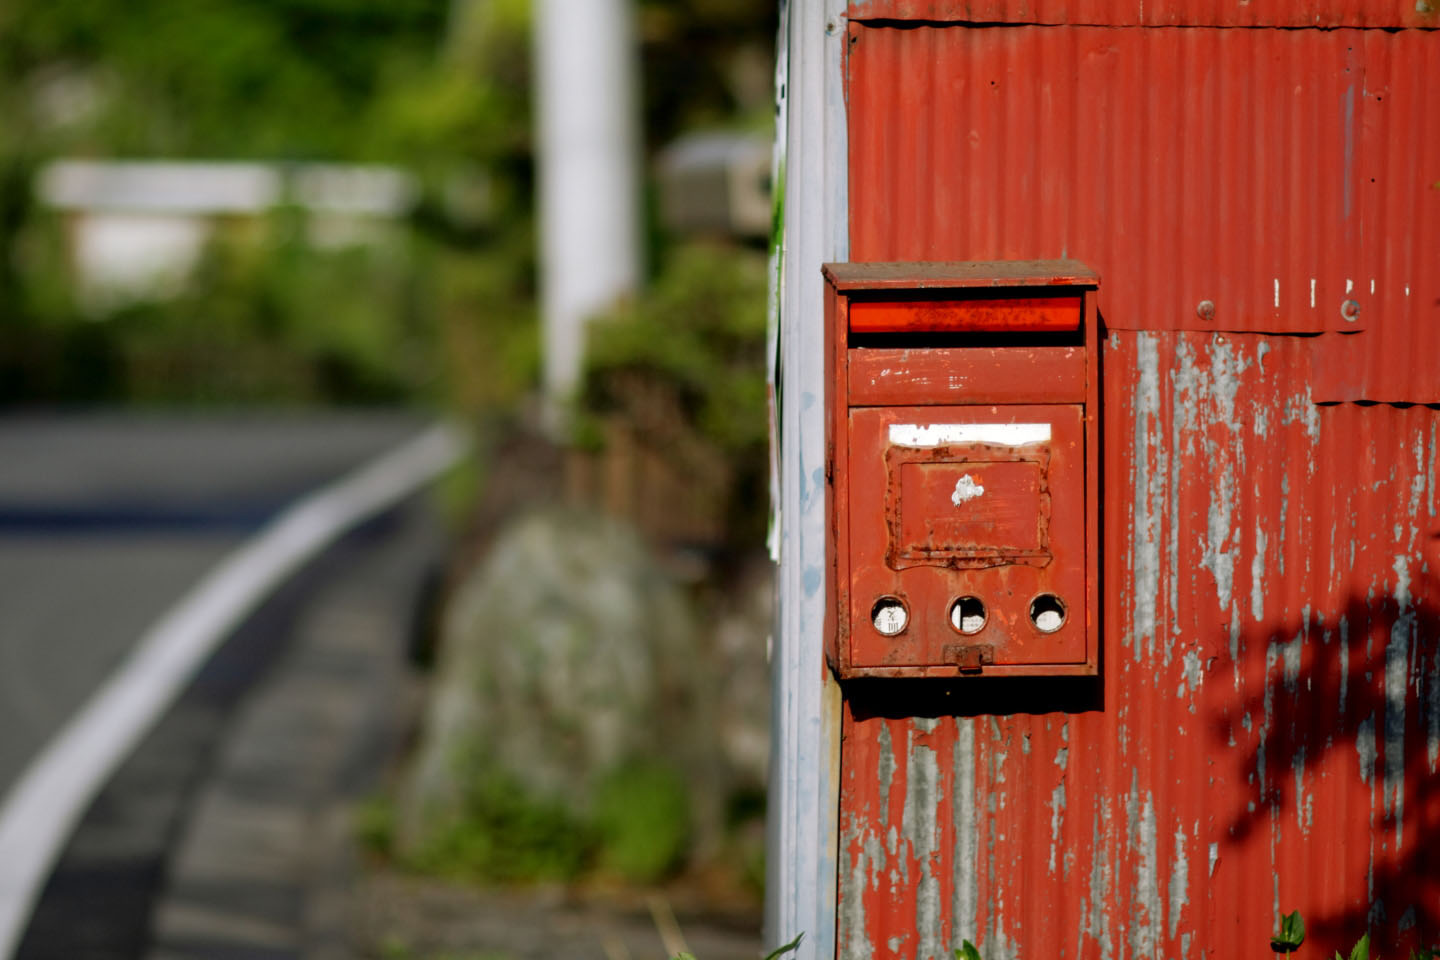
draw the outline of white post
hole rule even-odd
[[[792,0],[782,8],[777,80],[780,85],[776,185],[783,184],[778,289],[778,370],[774,371],[780,411],[778,605],[773,663],[772,758],[767,823],[766,940],[772,947],[805,933],[797,960],[829,960],[835,956],[840,721],[841,695],[823,659],[826,552],[824,456],[823,262],[848,258],[847,142],[841,57],[845,41],[844,0]]]
[[[550,425],[558,427],[564,403],[578,384],[584,354],[586,321],[636,290],[640,277],[636,52],[631,0],[536,0],[534,27],[537,129],[537,161],[545,399]]]

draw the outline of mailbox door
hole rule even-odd
[[[1085,442],[1083,407],[1078,404],[856,408],[849,412],[849,660],[855,668],[939,667],[952,670],[1078,664],[1087,660]]]

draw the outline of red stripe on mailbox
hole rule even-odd
[[[855,333],[919,332],[1013,332],[1078,330],[1080,322],[1080,299],[1071,297],[896,301],[852,301],[849,312],[850,330]]]

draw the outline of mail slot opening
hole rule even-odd
[[[973,596],[962,596],[954,601],[950,609],[950,621],[953,628],[963,635],[971,635],[979,633],[985,626],[988,616],[985,605],[980,598]]]
[[[909,616],[908,610],[903,601],[893,596],[884,596],[875,601],[871,613],[872,622],[877,632],[885,636],[895,636],[901,633],[908,624]]]
[[[1058,596],[1046,593],[1035,597],[1031,602],[1029,612],[1030,620],[1041,633],[1054,633],[1064,625],[1067,615],[1065,606]]]

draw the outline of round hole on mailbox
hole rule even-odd
[[[986,625],[987,613],[984,603],[976,596],[962,596],[954,601],[950,609],[950,620],[952,627],[962,634],[971,635],[978,633]]]
[[[877,600],[871,610],[872,622],[877,632],[885,636],[895,636],[904,630],[908,622],[908,612],[902,600],[892,596],[886,596]]]
[[[1029,611],[1030,618],[1037,629],[1044,633],[1052,633],[1060,629],[1064,625],[1067,615],[1065,606],[1061,600],[1053,594],[1041,594],[1031,601]]]

